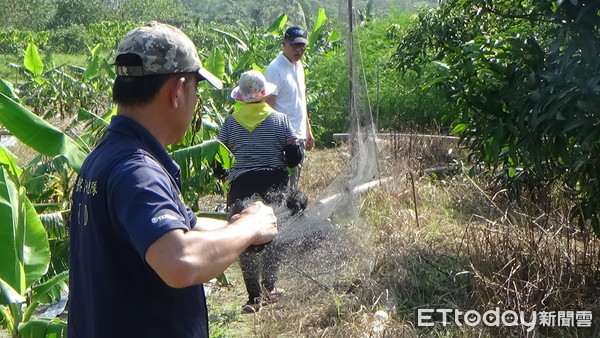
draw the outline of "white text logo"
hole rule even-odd
[[[498,307],[494,309],[486,311],[482,314],[475,310],[463,311],[455,309],[417,309],[417,326],[434,326],[436,322],[444,326],[453,323],[459,326],[465,325],[470,326],[477,326],[482,324],[486,326],[523,326],[527,327],[527,332],[531,332],[537,325],[541,326],[586,327],[591,327],[592,323],[592,311],[542,311],[538,312],[534,311],[528,316],[522,311],[517,312],[512,310],[501,311]]]

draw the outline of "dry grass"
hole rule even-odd
[[[345,170],[350,158],[348,147],[345,145],[337,148],[322,149],[314,150],[305,152],[306,156],[301,175],[299,184],[301,189],[312,199],[318,198],[329,186],[338,175]]]
[[[448,144],[422,141],[411,143],[394,141],[380,144],[382,174],[395,179],[368,191],[360,201],[361,217],[343,225],[345,240],[337,249],[350,254],[339,262],[339,268],[331,268],[331,248],[323,253],[319,261],[328,273],[298,265],[284,268],[279,285],[289,292],[280,302],[266,307],[255,315],[238,315],[225,324],[222,336],[289,337],[470,337],[524,336],[585,337],[599,336],[600,330],[595,322],[592,328],[558,327],[539,327],[528,333],[523,326],[489,328],[482,325],[474,327],[437,324],[433,327],[417,327],[416,308],[446,308],[485,311],[495,309],[523,311],[529,316],[532,311],[571,311],[590,310],[598,316],[600,242],[591,234],[572,227],[558,202],[552,207],[522,200],[518,205],[507,200],[503,191],[491,191],[483,175],[474,180],[463,174],[422,176],[423,168],[447,162]],[[346,165],[345,148],[311,151],[305,167],[301,186],[312,198],[317,197]],[[226,291],[221,288],[220,298],[210,298],[213,312],[235,313],[245,298],[239,270],[234,266],[229,272],[235,284]],[[377,311],[386,311],[388,320],[378,320]]]

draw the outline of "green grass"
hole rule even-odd
[[[88,56],[86,55],[82,55],[60,54],[49,54],[49,56],[42,56],[45,63],[50,57],[56,66],[67,64],[68,65],[73,65],[86,67],[88,62],[87,60]]]

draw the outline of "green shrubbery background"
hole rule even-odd
[[[267,1],[258,12],[250,1],[223,2],[219,1],[194,2],[178,1],[126,1],[60,0],[56,1],[23,1],[21,12],[0,4],[0,12],[11,17],[0,25],[0,61],[5,61],[0,67],[0,76],[15,82],[23,82],[8,65],[21,63],[25,49],[30,44],[37,46],[43,58],[51,65],[69,64],[84,67],[89,60],[91,49],[98,45],[103,54],[110,58],[122,36],[129,30],[150,20],[158,20],[179,26],[194,40],[204,61],[217,48],[224,54],[226,63],[225,82],[232,88],[240,73],[252,67],[263,69],[280,50],[280,38],[268,32],[267,28],[284,12],[287,17],[287,25],[302,24],[310,30],[314,27],[320,7],[328,18],[320,32],[320,38],[306,55],[309,110],[319,146],[333,145],[332,133],[348,131],[348,80],[343,31],[346,24],[347,2],[293,1]],[[360,30],[358,37],[364,60],[364,80],[368,86],[374,113],[381,130],[422,130],[438,126],[442,110],[448,107],[446,99],[438,89],[420,90],[422,80],[413,75],[405,76],[396,70],[391,61],[391,57],[403,32],[409,24],[415,11],[434,2],[414,1],[371,1],[355,1],[356,16]],[[35,23],[18,19],[25,11],[40,17]],[[231,34],[232,38],[215,30]]]

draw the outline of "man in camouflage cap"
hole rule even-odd
[[[111,120],[106,137],[87,158],[78,175],[73,193],[70,226],[70,283],[68,333],[70,337],[208,337],[208,318],[203,283],[219,275],[249,246],[267,243],[277,234],[276,219],[271,208],[257,202],[234,217],[229,224],[215,224],[194,215],[181,199],[181,178],[179,168],[164,148],[180,141],[191,123],[197,102],[197,84],[204,79],[221,89],[221,82],[202,67],[195,47],[191,40],[177,28],[159,23],[153,23],[128,32],[118,48],[115,63],[117,75],[113,88],[113,100],[119,105],[117,115]]]

